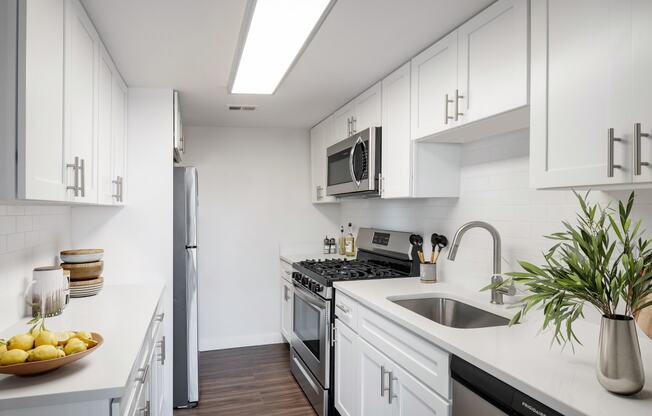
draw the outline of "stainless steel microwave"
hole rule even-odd
[[[381,170],[381,127],[371,127],[356,133],[348,138],[327,148],[327,196],[370,196],[379,195],[379,177]]]

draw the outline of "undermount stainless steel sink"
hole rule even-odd
[[[509,324],[509,319],[494,314],[453,299],[441,297],[430,297],[425,298],[394,300],[392,302],[427,318],[442,325],[455,328],[462,328],[466,329],[499,326],[505,326]]]

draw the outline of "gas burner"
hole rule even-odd
[[[307,270],[331,281],[344,280],[354,280],[371,279],[387,277],[403,277],[405,274],[391,268],[368,261],[362,260],[335,259],[319,260],[313,260],[300,261],[299,265]]]

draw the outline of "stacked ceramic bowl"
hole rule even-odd
[[[93,296],[99,293],[102,289],[104,280],[102,276],[103,268],[103,262],[102,260],[104,252],[102,249],[80,249],[76,250],[65,250],[60,253],[61,264],[62,268],[70,273],[70,297],[75,298]]]

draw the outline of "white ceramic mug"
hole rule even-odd
[[[39,314],[44,317],[49,317],[58,315],[62,313],[69,301],[69,277],[65,275],[63,269],[59,266],[47,266],[33,269],[33,279],[28,286],[25,293],[26,303],[32,307],[32,316]]]

